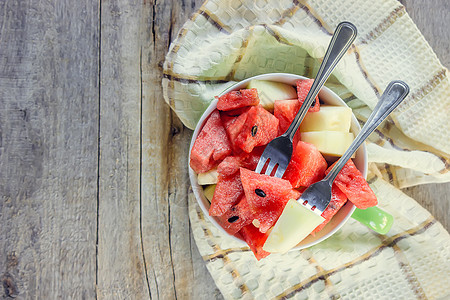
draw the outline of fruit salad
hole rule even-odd
[[[344,153],[353,140],[353,135],[350,131],[352,112],[350,108],[342,106],[325,106],[317,97],[311,106],[294,138],[294,149],[291,161],[282,179],[253,172],[265,147],[273,139],[286,131],[304,101],[314,80],[298,80],[295,87],[287,84],[261,80],[251,80],[245,89],[230,92],[218,98],[217,107],[206,120],[191,149],[190,166],[197,174],[198,183],[204,187],[204,195],[210,201],[209,214],[214,217],[227,233],[242,237],[259,260],[270,254],[267,249],[277,253],[276,245],[265,245],[266,241],[283,210],[289,208],[289,201],[298,199],[304,189],[313,183],[323,179],[332,167],[333,162]],[[377,205],[377,199],[362,175],[350,159],[337,177],[333,185],[331,202],[322,215],[325,220],[309,234],[313,235],[321,230],[347,201],[351,201],[356,207],[363,209]]]

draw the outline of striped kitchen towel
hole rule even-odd
[[[450,239],[448,232],[424,209],[399,189],[424,183],[450,182],[450,121],[450,88],[447,68],[443,67],[400,3],[394,0],[363,1],[337,0],[298,1],[294,0],[262,1],[238,0],[225,1],[209,0],[186,23],[169,49],[164,66],[163,88],[165,100],[188,128],[193,129],[201,115],[213,98],[226,88],[238,81],[261,73],[282,72],[314,77],[324,55],[332,33],[338,23],[345,20],[356,24],[359,34],[353,46],[336,68],[326,85],[334,91],[349,105],[360,122],[364,123],[385,87],[391,80],[402,79],[411,87],[410,95],[370,137],[367,143],[370,164],[368,180],[379,200],[379,205],[394,216],[395,224],[386,236],[377,235],[351,219],[337,234],[316,246],[282,255],[273,254],[258,262],[247,248],[224,236],[205,218],[191,193],[189,211],[195,240],[209,271],[226,299],[283,299],[287,298],[302,299],[340,298],[345,299],[449,299]]]

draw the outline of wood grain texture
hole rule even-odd
[[[141,213],[140,209],[141,203],[140,187],[141,169],[141,99],[140,56],[141,56],[139,27],[142,6],[140,1],[104,1],[101,8],[100,71],[100,138],[98,208],[98,254],[97,293],[98,299],[148,299],[151,295],[146,276],[140,225]]]
[[[0,298],[34,299],[69,298],[78,299],[95,297],[95,260],[97,188],[98,118],[98,5],[89,1],[78,1],[69,5],[60,2],[12,1],[0,1],[0,8],[0,241]]]
[[[141,28],[142,52],[142,129],[142,228],[144,252],[147,263],[147,273],[152,294],[157,299],[206,299],[223,298],[214,284],[197,249],[191,233],[188,215],[187,194],[190,185],[187,168],[187,152],[192,132],[185,128],[163,100],[161,83],[162,77],[162,64],[171,42],[187,19],[200,5],[202,1],[169,1],[163,2],[158,1],[144,7],[143,20]]]
[[[174,40],[180,28],[203,1],[195,0],[176,0],[45,1],[0,1],[0,283],[0,298],[28,299],[223,299],[222,295],[214,284],[198,251],[190,229],[187,207],[188,182],[187,161],[188,146],[192,132],[185,128],[163,100],[161,87],[162,67],[170,42]],[[449,63],[448,3],[444,1],[403,0],[402,2],[445,66]],[[404,190],[425,207],[449,230],[450,214],[448,200],[450,184],[432,184]]]
[[[163,101],[161,83],[162,76],[161,67],[171,41],[197,4],[165,1],[150,3],[116,1],[102,4],[101,57],[100,147],[99,190],[98,299],[116,298],[159,299],[209,299],[211,294],[220,296],[192,241],[187,210],[187,193],[189,186],[187,174],[187,153],[191,132],[185,129]],[[201,271],[194,272],[194,266]]]

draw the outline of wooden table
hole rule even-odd
[[[187,211],[188,180],[186,159],[191,131],[186,129],[163,101],[161,84],[162,64],[170,43],[189,16],[201,5],[200,1],[34,1],[0,1],[0,294],[2,298],[39,299],[150,299],[205,299],[222,298],[205,267],[192,237]],[[403,4],[445,65],[449,65],[449,4],[444,1],[404,0]],[[415,198],[449,229],[448,184],[433,184],[406,189],[407,193]]]

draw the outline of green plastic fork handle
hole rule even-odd
[[[393,216],[388,213],[380,208],[376,206],[372,207],[363,210],[356,208],[351,217],[374,231],[380,234],[387,234],[391,228],[393,224],[394,220]]]

